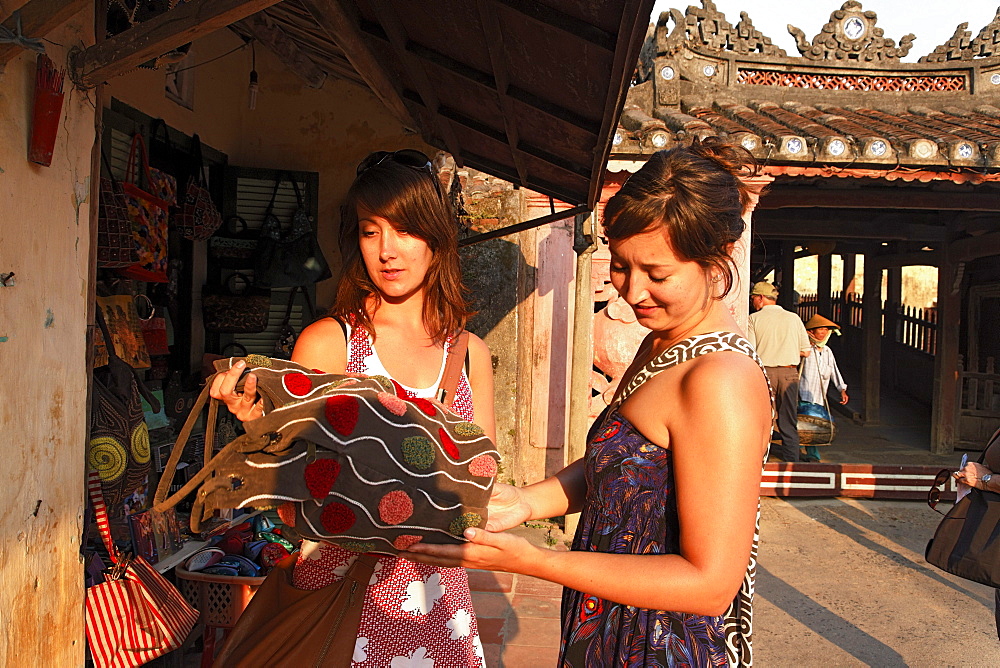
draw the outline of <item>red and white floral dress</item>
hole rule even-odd
[[[367,590],[352,666],[379,668],[457,668],[485,666],[483,647],[480,640],[465,569],[434,567],[391,556],[381,556]],[[294,571],[293,584],[301,589],[319,589],[340,580],[358,554],[329,543],[305,540]],[[348,372],[388,376],[365,331],[348,327]],[[451,409],[466,420],[473,421],[474,413],[471,388],[464,371]],[[441,377],[432,387],[423,389],[402,387],[414,397],[433,398]],[[440,371],[443,375],[445,353]]]

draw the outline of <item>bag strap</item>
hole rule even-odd
[[[102,146],[100,151],[102,160],[108,174],[109,179],[113,184],[117,184],[118,182],[115,176],[114,176],[111,164]]]
[[[301,286],[295,286],[290,289],[285,315],[280,327],[281,328],[289,326],[294,303],[295,297]]]
[[[113,563],[118,563],[120,557],[117,547],[113,544],[106,505],[104,500],[101,482],[99,474],[96,470],[92,469],[88,471],[87,485],[88,493],[98,530],[109,556]]]
[[[292,184],[296,195],[297,200],[298,208],[304,208],[304,203],[302,195],[296,179],[290,178]]]
[[[274,203],[282,182],[285,180],[285,176],[284,172],[279,172],[276,178],[274,187],[270,201],[264,214],[265,220],[273,211]]]
[[[460,380],[466,354],[468,348],[469,334],[468,330],[463,330],[455,339],[449,348],[441,381],[437,393],[438,400],[447,407],[451,407]]]
[[[209,464],[213,457],[214,443],[214,434],[218,413],[218,400],[210,398],[210,391],[213,375],[209,379],[193,405],[172,449],[160,477],[154,497],[153,512],[164,512],[181,500],[190,490],[190,481],[184,488],[169,499],[167,497],[175,476],[177,465],[205,405],[209,403],[209,412],[205,427],[204,466],[195,479],[204,480],[211,472]],[[203,472],[205,475],[199,478]]]
[[[207,187],[207,180],[204,172],[205,168],[202,150],[202,144],[199,136],[196,132],[192,137],[191,142],[191,149],[190,153],[192,158],[193,167],[192,171],[196,176],[196,183],[203,187]]]
[[[139,132],[133,134],[127,166],[126,170],[125,181],[133,184],[141,188],[140,176],[136,162],[137,158],[141,158],[142,164],[142,171],[145,175],[148,184],[152,184],[152,178],[149,170],[148,155],[143,137]]]

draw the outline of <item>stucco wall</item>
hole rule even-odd
[[[367,88],[329,76],[321,89],[309,88],[302,79],[290,71],[263,45],[256,44],[256,68],[260,79],[256,110],[249,110],[249,74],[251,70],[251,51],[248,47],[226,55],[244,42],[230,30],[221,30],[194,43],[189,58],[194,64],[207,63],[194,69],[194,110],[188,109],[166,98],[164,93],[165,77],[163,71],[137,70],[108,84],[110,95],[153,117],[163,117],[168,125],[189,134],[198,133],[204,143],[228,154],[231,165],[319,172],[320,176],[319,237],[336,276],[340,256],[336,248],[340,205],[361,160],[373,150],[413,147],[432,155],[435,151],[404,127]],[[329,307],[334,295],[335,279],[318,285],[318,308]]]
[[[84,662],[83,579],[79,545],[84,505],[87,370],[85,365],[91,154],[95,136],[93,103],[66,81],[66,96],[51,167],[36,166],[26,160],[35,72],[35,53],[23,53],[6,64],[0,83],[0,273],[15,272],[15,287],[0,287],[0,363],[4,368],[0,394],[0,420],[4,435],[0,542],[0,661],[3,665],[82,666]],[[45,37],[63,45],[92,41],[92,17],[86,11]],[[66,49],[49,43],[45,46],[58,66],[66,62]]]

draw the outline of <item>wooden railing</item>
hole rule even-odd
[[[937,343],[937,308],[922,308],[900,304],[887,304],[883,306],[887,314],[887,320],[894,320],[895,325],[893,335],[893,340],[900,344],[932,355],[936,355]]]

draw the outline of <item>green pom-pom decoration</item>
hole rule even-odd
[[[273,366],[271,358],[258,354],[250,354],[245,357],[246,364],[249,366],[253,366],[266,368],[270,368]]]
[[[421,470],[428,470],[433,466],[435,459],[435,455],[434,446],[428,438],[421,436],[411,436],[406,438],[402,441],[401,448],[404,460],[409,464],[414,467]]]
[[[395,393],[395,389],[393,384],[391,380],[387,377],[383,375],[373,375],[368,378],[376,381],[384,388],[385,391]]]
[[[343,548],[353,552],[362,553],[367,553],[373,551],[375,548],[375,544],[370,541],[345,541],[338,544]]]
[[[472,527],[479,527],[484,519],[478,513],[469,512],[461,515],[451,522],[449,528],[449,532],[458,537],[462,537],[465,529]]]
[[[473,436],[480,436],[484,434],[483,428],[471,422],[459,422],[452,427],[456,435],[468,437]]]

